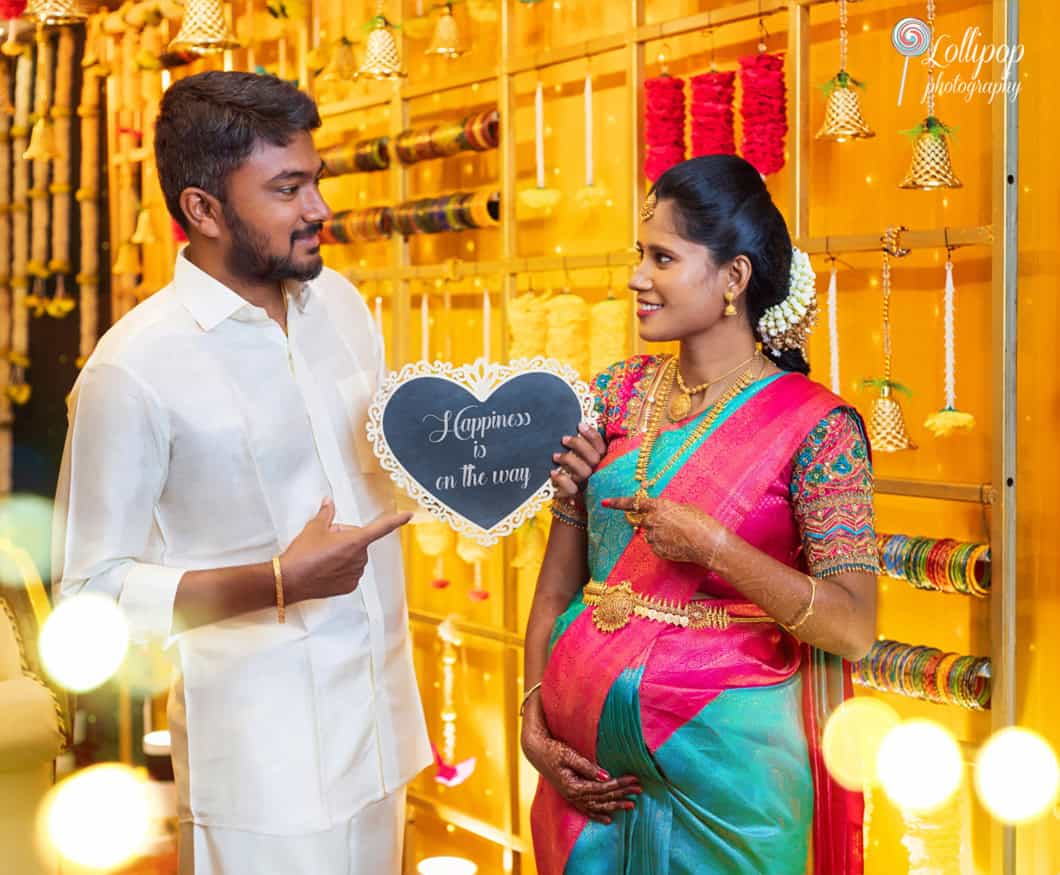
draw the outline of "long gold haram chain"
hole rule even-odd
[[[754,381],[754,369],[749,369],[739,378],[714,403],[709,412],[690,434],[665,466],[651,478],[647,480],[647,472],[652,451],[660,433],[663,405],[662,399],[668,398],[676,380],[677,366],[676,357],[672,357],[668,362],[655,398],[649,398],[651,405],[647,431],[639,453],[634,477],[638,485],[635,495],[635,505],[649,497],[647,490],[655,485],[713,425],[730,402]],[[627,521],[636,528],[642,523],[645,513],[636,509],[626,512]]]

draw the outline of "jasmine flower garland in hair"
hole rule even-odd
[[[815,324],[817,307],[815,281],[815,275],[808,255],[793,246],[792,253],[788,294],[783,300],[767,309],[759,321],[757,327],[764,345],[774,352],[779,353],[785,350],[802,349]]]

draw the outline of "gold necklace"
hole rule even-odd
[[[671,420],[675,422],[685,419],[691,411],[693,406],[692,396],[696,395],[723,381],[752,362],[759,354],[756,349],[752,356],[718,377],[689,388],[685,383],[678,367],[676,375],[676,382],[679,391],[671,396],[669,407],[669,415]]]
[[[708,432],[729,403],[755,380],[753,369],[747,369],[714,403],[707,414],[690,434],[664,467],[651,478],[646,478],[652,451],[661,430],[662,404],[649,396],[650,409],[647,432],[640,448],[634,477],[637,484],[637,489],[634,496],[634,510],[625,512],[626,518],[635,529],[640,526],[646,514],[639,509],[640,502],[650,497],[647,490],[656,485],[687,451]],[[675,358],[671,358],[661,381],[660,389],[672,390],[677,370]]]

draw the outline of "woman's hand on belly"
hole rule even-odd
[[[522,749],[528,760],[543,777],[550,782],[565,800],[591,820],[604,824],[611,824],[610,815],[616,811],[633,809],[634,804],[628,797],[643,792],[636,776],[624,776],[616,779],[549,733],[539,703],[534,701],[535,708],[528,708],[524,719],[522,733]]]

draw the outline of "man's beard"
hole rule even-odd
[[[323,261],[319,254],[308,257],[300,264],[292,258],[295,242],[299,239],[311,237],[320,233],[323,224],[317,223],[292,232],[288,254],[282,256],[270,254],[267,249],[267,242],[243,221],[228,202],[222,207],[226,223],[231,233],[231,246],[226,255],[226,269],[235,276],[258,282],[281,282],[287,280],[305,282],[316,278],[323,269]]]

